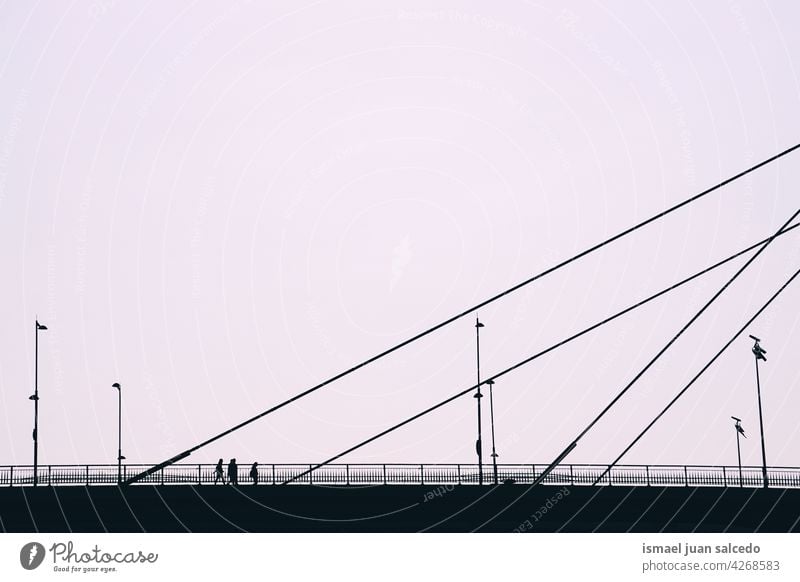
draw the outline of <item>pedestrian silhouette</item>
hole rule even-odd
[[[253,486],[258,484],[258,463],[254,462],[250,470],[250,476],[253,482]]]
[[[219,482],[217,481],[221,480],[224,486],[225,480],[223,470],[223,460],[224,459],[220,458],[215,468],[215,474],[214,483],[215,485]]]
[[[232,458],[228,465],[228,474],[229,484],[234,485],[238,485],[238,469],[235,458]]]

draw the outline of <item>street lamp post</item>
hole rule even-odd
[[[118,463],[118,485],[121,484],[122,477],[121,462],[126,458],[122,455],[121,446],[121,425],[122,421],[121,406],[121,386],[119,383],[115,383],[111,386],[117,389],[118,393],[118,455],[117,459]]]
[[[759,368],[759,360],[768,361],[765,356],[766,352],[760,345],[760,339],[750,334],[750,338],[755,341],[752,351],[755,357],[758,402],[760,430],[761,440],[762,458],[763,487],[768,489],[767,465],[765,449],[764,430],[760,387]]]
[[[38,332],[41,330],[47,330],[47,327],[41,324],[36,319],[35,324],[35,387],[34,394],[28,398],[34,402],[34,427],[32,435],[34,448],[33,451],[33,485],[38,486],[38,409],[39,405],[38,384]]]
[[[492,440],[492,452],[491,454],[493,466],[493,481],[496,486],[498,483],[498,477],[497,460],[498,454],[496,453],[495,442],[494,420],[493,409],[493,385],[495,384],[494,380],[490,379],[485,382],[489,385],[490,407],[491,434]]]
[[[482,454],[481,419],[481,399],[483,396],[481,393],[480,356],[480,343],[479,334],[480,328],[485,327],[476,316],[476,346],[477,368],[477,392],[474,396],[477,401],[477,421],[478,437],[476,443],[476,449],[478,460],[478,469],[479,485],[483,485]]]
[[[740,487],[743,487],[742,469],[740,447],[740,435],[747,439],[744,430],[740,423],[741,423],[741,419],[731,416],[732,419],[735,420],[735,426],[737,449],[738,466]]]

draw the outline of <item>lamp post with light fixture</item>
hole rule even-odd
[[[38,383],[38,332],[49,329],[47,327],[39,323],[37,318],[35,321],[35,387],[34,394],[28,398],[34,402],[34,427],[32,435],[34,448],[33,455],[33,485],[38,486],[38,410],[39,406]]]
[[[481,392],[480,359],[480,335],[479,337],[480,328],[485,327],[476,316],[476,348],[477,370],[477,393],[473,396],[477,401],[477,423],[478,437],[476,443],[476,451],[478,459],[478,471],[479,485],[483,485],[482,452],[481,417],[481,399],[483,396]]]
[[[489,385],[491,432],[492,442],[492,452],[491,454],[493,466],[493,481],[496,486],[498,483],[498,477],[497,460],[498,454],[496,453],[495,442],[494,420],[493,407],[493,386],[496,381],[490,379],[485,382]]]
[[[760,388],[759,367],[759,360],[768,361],[764,354],[768,353],[760,346],[760,339],[752,335],[748,336],[755,341],[752,351],[755,357],[758,403],[761,440],[763,487],[768,489],[767,463],[765,449],[764,428]]]
[[[732,416],[731,417],[735,422],[735,426],[734,426],[736,434],[737,451],[739,478],[740,487],[743,487],[742,469],[740,447],[740,435],[745,438],[747,438],[744,430],[740,423],[742,419]]]
[[[115,383],[111,386],[117,389],[118,393],[118,455],[117,459],[118,463],[118,485],[121,484],[122,478],[121,461],[126,458],[122,455],[121,446],[121,424],[122,420],[121,409],[121,386],[119,383]]]

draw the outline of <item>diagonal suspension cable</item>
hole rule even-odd
[[[764,242],[759,248],[737,271],[667,343],[634,377],[579,434],[545,470],[533,482],[530,486],[535,486],[542,482],[553,469],[577,446],[578,442],[619,400],[644,374],[705,311],[742,273],[800,213],[800,208],[780,227],[777,232]]]
[[[752,245],[687,277],[676,283],[620,311],[522,360],[481,382],[481,385],[499,378],[580,337],[682,286],[764,244],[797,228],[800,222]],[[283,484],[292,482],[392,432],[472,392],[478,388],[478,383],[459,392],[371,437],[287,480]]]
[[[754,321],[792,282],[800,273],[799,268],[769,299],[731,338],[714,356],[662,410],[638,435],[622,452],[603,472],[592,484],[595,485],[616,465],[645,434],[688,390],[700,377]]]
[[[454,322],[463,317],[524,287],[545,276],[554,272],[647,225],[668,215],[749,174],[754,171],[779,159],[800,148],[798,143],[768,158],[645,220],[567,259],[457,314],[343,371],[224,431],[168,459],[125,481],[126,485],[136,482],[190,455],[194,452],[336,381]]]

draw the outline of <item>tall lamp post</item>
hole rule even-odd
[[[38,331],[47,330],[47,327],[39,323],[37,318],[35,321],[35,387],[34,394],[28,398],[34,402],[34,427],[32,435],[33,439],[33,485],[38,486],[38,406],[39,402],[38,387]]]
[[[752,335],[748,336],[755,341],[752,351],[755,357],[757,388],[759,415],[760,430],[761,438],[762,460],[763,488],[768,488],[767,465],[765,449],[764,432],[764,428],[760,388],[759,367],[759,360],[768,361],[765,356],[766,352],[760,345],[760,339]]]
[[[481,393],[480,356],[480,341],[479,336],[480,328],[485,327],[476,316],[476,345],[477,367],[477,392],[474,396],[477,400],[477,421],[478,437],[476,443],[476,449],[478,460],[478,467],[479,485],[483,485],[482,452],[481,421],[481,399],[483,396]]]
[[[731,417],[735,422],[734,428],[736,433],[737,453],[738,462],[739,478],[740,487],[743,487],[742,469],[740,447],[740,435],[745,438],[747,438],[744,430],[740,423],[742,419],[732,416]]]
[[[121,484],[122,477],[121,462],[126,458],[122,455],[121,446],[121,424],[122,420],[121,409],[121,386],[119,383],[113,383],[112,387],[117,389],[118,393],[118,455],[117,459],[118,463],[118,485]]]
[[[498,454],[496,453],[495,442],[494,420],[493,409],[493,386],[496,382],[490,378],[486,383],[489,385],[490,407],[491,432],[492,442],[492,452],[491,454],[493,466],[493,481],[496,486],[498,483],[498,477],[497,460]]]

